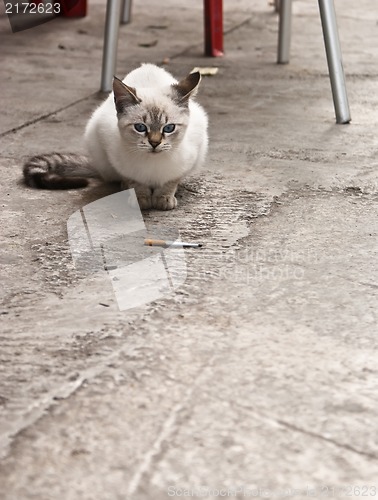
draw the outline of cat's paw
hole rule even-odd
[[[152,208],[152,193],[151,189],[147,187],[133,181],[124,178],[121,182],[121,189],[126,190],[130,189],[134,189],[137,199],[140,210],[146,210]],[[135,199],[136,198],[130,197],[130,203],[132,206],[136,204]]]
[[[121,185],[120,183],[121,190],[126,190],[130,189],[129,181],[128,181],[124,179],[122,180],[121,181]]]
[[[153,208],[160,210],[170,210],[174,209],[177,205],[177,200],[175,196],[173,195],[161,195],[157,196],[153,196],[152,199],[152,204]]]
[[[138,195],[137,197],[140,209],[142,210],[146,210],[152,208],[153,204],[152,197],[151,195]]]
[[[151,194],[140,194],[135,196],[131,196],[131,195],[127,197],[127,204],[130,208],[135,210],[135,209],[139,208],[141,210],[146,210],[152,208],[152,199]]]

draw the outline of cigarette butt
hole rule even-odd
[[[167,242],[163,240],[145,239],[144,242],[145,245],[150,246],[166,246]]]
[[[114,270],[118,268],[118,266],[114,265],[108,265],[104,266],[104,269],[107,271]]]
[[[145,239],[143,243],[147,246],[156,246],[163,247],[168,248],[166,247],[181,248],[197,248],[202,247],[202,243],[190,243],[178,241],[161,240],[149,239]]]

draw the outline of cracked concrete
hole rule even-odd
[[[94,184],[84,191],[50,192],[27,189],[20,180],[22,157],[52,150],[82,152],[81,133],[92,110],[104,97],[98,94],[104,12],[102,1],[90,1],[88,17],[76,20],[58,19],[32,30],[11,35],[5,16],[1,13],[1,82],[0,159],[2,168],[0,394],[0,496],[6,500],[64,500],[166,499],[202,487],[239,491],[237,498],[285,494],[300,498],[332,496],[374,497],[378,474],[377,401],[378,195],[377,159],[377,17],[373,0],[336,0],[352,116],[350,126],[335,126],[317,3],[295,0],[291,65],[276,66],[277,18],[271,6],[261,0],[225,2],[226,57],[209,61],[202,56],[202,2],[169,1],[157,13],[154,1],[134,2],[133,23],[121,28],[117,72],[120,77],[143,61],[158,63],[169,57],[168,70],[180,77],[196,66],[218,65],[219,75],[203,80],[198,98],[210,115],[210,153],[205,169],[185,181],[178,192],[179,206],[174,212],[144,212],[145,223],[177,227],[184,239],[206,243],[202,250],[186,251],[188,277],[184,285],[171,295],[129,311],[119,312],[110,281],[102,275],[85,275],[72,264],[65,223],[70,215],[84,205],[117,191],[115,187]],[[149,49],[140,45],[157,40]]]

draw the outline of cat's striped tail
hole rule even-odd
[[[70,189],[81,188],[87,186],[90,178],[99,178],[98,174],[91,168],[87,157],[75,154],[50,153],[31,157],[24,163],[23,172],[25,182],[28,186],[41,189]]]

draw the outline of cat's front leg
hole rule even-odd
[[[140,209],[144,210],[148,209],[152,207],[152,191],[149,187],[132,180],[124,178],[121,182],[121,189],[123,190],[130,189],[134,189],[137,197]]]
[[[177,180],[171,181],[167,183],[160,187],[154,189],[152,197],[152,204],[153,208],[160,210],[169,210],[174,209],[177,205],[177,200],[175,196],[178,184]]]

